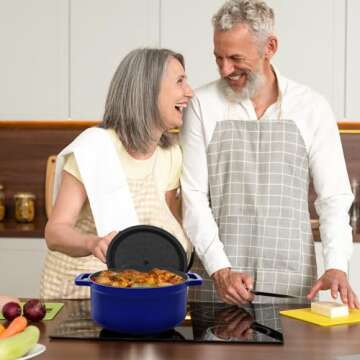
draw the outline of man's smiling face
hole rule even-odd
[[[214,53],[219,71],[220,75],[237,95],[244,98],[253,97],[262,83],[264,63],[264,59],[259,48],[259,44],[254,36],[250,31],[246,25],[235,25],[231,30],[225,31],[214,31]]]

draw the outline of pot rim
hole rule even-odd
[[[174,288],[186,285],[186,282],[189,278],[188,274],[180,271],[174,270],[169,270],[164,268],[158,267],[157,266],[158,269],[171,271],[172,272],[182,277],[183,279],[182,283],[167,285],[162,286],[146,287],[135,287],[131,288],[125,287],[116,287],[104,284],[100,284],[96,282],[93,278],[98,274],[105,270],[100,271],[93,273],[89,276],[89,278],[93,284],[104,287],[108,289],[116,289],[137,291],[140,290],[151,290],[153,291],[159,289]],[[107,269],[110,271],[120,271],[122,270],[116,269]]]

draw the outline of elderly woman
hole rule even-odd
[[[91,272],[103,270],[108,245],[117,232],[126,227],[137,223],[158,226],[168,231],[176,237],[182,245],[188,256],[191,252],[191,246],[179,223],[175,204],[182,163],[181,151],[176,142],[176,137],[168,130],[182,126],[182,113],[192,95],[192,90],[186,80],[183,56],[167,49],[138,49],[129,53],[122,61],[116,71],[111,83],[107,98],[103,120],[97,128],[86,129],[58,155],[54,192],[55,204],[45,230],[45,238],[49,249],[45,262],[41,284],[41,298],[88,298],[89,288],[74,286],[74,277],[83,271]]]

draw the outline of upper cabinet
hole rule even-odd
[[[68,2],[56,0],[34,0],[30,1],[14,0],[0,0],[0,46],[1,50],[0,63],[0,119],[31,119],[68,118],[68,113],[68,45]]]
[[[346,118],[351,120],[360,121],[360,105],[359,96],[360,74],[360,44],[359,40],[360,28],[359,16],[360,12],[360,0],[347,0],[348,7],[347,26],[347,67],[345,76],[346,84]]]
[[[344,84],[345,62],[345,24],[346,14],[345,10],[346,0],[303,0],[299,1],[279,0],[268,0],[269,4],[273,6],[276,16],[276,28],[279,39],[279,47],[278,52],[274,59],[275,64],[282,74],[298,82],[309,86],[324,95],[331,105],[336,115],[339,120],[344,118]]]
[[[166,0],[161,2],[161,31],[160,38],[162,47],[167,47],[180,52],[184,55],[187,75],[190,83],[194,89],[204,84],[217,78],[218,74],[213,55],[213,30],[211,22],[212,16],[223,3],[223,0],[183,0],[180,7],[178,0]]]
[[[168,47],[185,55],[186,69],[191,85],[195,88],[219,77],[213,54],[213,33],[211,18],[225,0],[184,0],[180,2],[175,0],[34,0],[30,1],[12,0],[0,0],[0,34],[1,46],[0,69],[0,119],[51,119],[55,118],[98,119],[102,117],[107,91],[114,71],[125,54],[136,47],[153,46]],[[357,36],[360,32],[360,23],[357,19],[360,9],[360,0],[267,0],[276,12],[276,30],[279,40],[279,47],[273,61],[283,75],[311,87],[324,95],[330,103],[338,119],[360,120],[360,103],[357,99],[357,86],[360,81],[360,46],[357,41]]]
[[[137,47],[154,46],[159,46],[159,0],[120,0],[108,0],[104,1],[94,0],[72,0],[70,12],[70,70],[71,74],[70,101],[71,117],[75,119],[98,119],[102,117],[108,88],[113,74],[121,60],[129,51]]]

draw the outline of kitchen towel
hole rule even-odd
[[[104,129],[94,127],[85,130],[71,143],[61,151],[57,158],[56,164],[53,202],[55,200],[59,190],[61,182],[61,174],[64,164],[65,156],[71,153],[74,154],[88,197],[98,235],[104,236],[113,231],[119,231],[134,225],[138,225],[138,220],[128,186],[126,177],[120,159],[117,154],[115,146],[112,141],[108,132]]]

